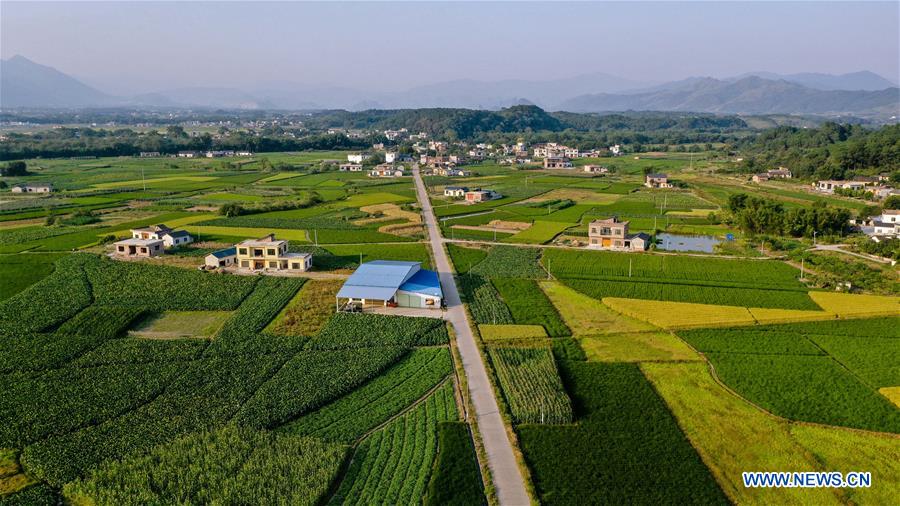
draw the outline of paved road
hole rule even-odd
[[[418,200],[422,210],[441,283],[447,308],[445,317],[454,327],[458,346],[468,383],[469,390],[498,498],[501,505],[522,506],[531,504],[497,405],[484,363],[475,342],[468,318],[460,299],[450,265],[428,196],[417,165],[413,170]]]

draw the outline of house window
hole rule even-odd
[[[124,246],[118,246],[118,251],[122,252],[126,251],[125,250]]]
[[[291,264],[291,268],[294,269],[299,269],[301,268],[299,263],[294,262],[294,263]]]
[[[249,251],[245,248],[241,248],[237,251],[239,251],[239,254],[243,255],[247,255],[247,251]]]
[[[272,268],[277,268],[278,266],[278,262],[272,261],[269,262],[269,267]]]
[[[276,250],[274,249],[267,249],[267,255],[271,256],[275,256],[276,254]]]
[[[140,250],[141,253],[147,253],[147,248],[143,247],[141,247]]]
[[[240,262],[241,266],[241,267],[248,268],[249,268],[249,261],[244,260]]]

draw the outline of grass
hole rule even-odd
[[[301,289],[290,302],[266,328],[266,330],[275,334],[286,335],[311,336],[318,333],[334,312],[334,302],[336,294],[343,284],[343,280],[311,280],[306,282]]]
[[[571,331],[573,336],[589,336],[601,334],[636,332],[655,329],[652,325],[624,315],[612,310],[596,299],[592,298],[558,282],[552,281],[540,281],[539,285],[558,311],[564,321]]]
[[[447,243],[447,250],[453,263],[455,269],[457,273],[462,274],[466,273],[474,266],[483,260],[487,255],[487,250],[460,246],[452,243]]]
[[[680,361],[699,360],[697,354],[671,333],[663,332],[636,332],[624,334],[608,334],[580,339],[580,343],[588,360],[600,362],[632,362],[655,361]]]
[[[517,339],[540,338],[547,337],[547,333],[544,327],[540,325],[491,324],[478,324],[480,334],[483,340],[487,341],[513,339]]]
[[[794,437],[790,423],[766,414],[726,390],[711,377],[706,364],[646,363],[641,365],[641,369],[677,419],[680,426],[731,501],[738,504],[841,504],[838,491],[830,489],[770,488],[745,488],[741,479],[741,473],[749,470],[760,471],[829,471],[837,469],[823,466],[809,450]],[[889,454],[877,455],[862,468],[874,471],[892,464]],[[889,438],[866,434],[867,446],[885,448],[897,442]],[[834,429],[820,429],[825,433],[832,432],[840,437],[849,436],[850,432]],[[854,451],[843,454],[851,459]]]
[[[555,221],[535,221],[531,227],[503,240],[505,242],[521,243],[542,244],[546,243],[550,241],[559,234],[575,224]]]
[[[167,311],[161,314],[155,314],[141,322],[129,332],[132,336],[156,339],[199,338],[211,338],[215,336],[232,313],[227,311]]]
[[[561,361],[563,380],[576,408],[576,425],[563,427],[527,425],[518,427],[520,445],[530,469],[540,502],[550,506],[564,504],[727,504],[727,499],[663,402],[636,366],[632,364],[609,364]]]

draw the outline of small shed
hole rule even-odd
[[[205,257],[205,265],[212,268],[225,267],[233,265],[236,261],[236,247],[232,247],[210,253],[210,254]]]

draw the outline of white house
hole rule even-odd
[[[397,155],[399,155],[395,152],[386,152],[385,155],[385,162],[388,163],[394,163],[397,159]]]
[[[464,197],[469,190],[467,187],[453,186],[445,186],[443,193],[446,197],[460,198]]]
[[[604,174],[609,173],[609,169],[607,167],[600,165],[596,165],[590,164],[583,167],[584,172],[591,173],[600,174]]]
[[[855,190],[863,190],[866,185],[864,182],[854,181],[828,180],[822,180],[815,183],[815,189],[818,191],[831,194],[837,189]]]
[[[347,157],[348,162],[357,164],[361,164],[365,161],[371,158],[371,154],[361,153],[356,153],[352,154],[348,154]]]
[[[11,193],[49,193],[53,192],[53,185],[49,183],[45,183],[43,184],[32,184],[16,185],[11,188]]]
[[[339,165],[339,171],[348,172],[362,172],[362,165],[349,163]]]
[[[225,249],[212,252],[204,258],[205,264],[209,268],[228,267],[234,265],[236,262],[236,247],[232,247]]]
[[[403,167],[385,163],[377,165],[374,169],[370,171],[369,176],[372,177],[401,177],[405,175]]]
[[[159,224],[153,226],[131,230],[132,234],[132,239],[147,240],[158,240],[163,242],[165,248],[170,248],[185,245],[193,242],[193,238],[187,231],[179,230],[174,230],[163,224]]]
[[[619,156],[623,154],[621,145],[617,144],[614,145],[609,147],[608,149],[610,153],[614,156]]]

